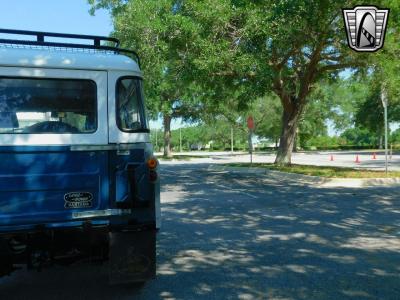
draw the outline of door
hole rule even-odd
[[[108,143],[107,106],[107,73],[94,71],[0,68],[0,229],[11,226],[46,224],[73,220],[73,213],[87,210],[108,209],[108,155],[106,151],[72,151],[71,145],[104,145]]]

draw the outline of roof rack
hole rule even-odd
[[[0,37],[0,43],[3,44],[28,45],[38,46],[59,47],[67,48],[90,49],[96,50],[111,51],[120,54],[127,54],[133,56],[140,67],[140,59],[138,55],[135,51],[122,48],[119,48],[120,42],[117,38],[110,37],[87,35],[74,34],[54,33],[34,31],[21,30],[7,29],[0,29],[0,34],[20,35],[35,36],[36,40],[9,39]],[[67,43],[63,42],[55,42],[45,41],[45,37],[50,37],[74,39],[87,40],[92,41],[92,44]],[[107,42],[115,45],[102,45],[102,42]]]

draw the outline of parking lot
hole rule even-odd
[[[323,151],[301,152],[293,153],[292,158],[292,163],[296,164],[322,166],[330,166],[362,169],[381,170],[385,170],[385,154],[383,150],[373,151],[360,150],[358,151]],[[243,152],[236,152],[232,153],[225,151],[217,152],[193,151],[191,152],[176,152],[175,155],[186,156],[196,156],[192,159],[192,163],[212,163],[214,164],[223,163],[250,162],[250,154]],[[255,152],[253,155],[253,162],[258,163],[273,163],[275,159],[276,155],[274,152]],[[388,156],[388,164],[389,170],[396,171],[400,170],[400,156],[398,152],[393,152],[391,156],[389,151]],[[163,154],[159,153],[157,154],[160,156]]]
[[[399,279],[400,263],[400,206],[397,187],[375,188],[321,188],[254,174],[244,174],[207,170],[209,164],[188,162],[177,164],[171,162],[162,166],[162,204],[163,226],[158,235],[158,261],[157,278],[142,287],[107,285],[107,265],[76,264],[68,268],[58,267],[38,273],[21,271],[0,280],[0,299],[400,299]]]

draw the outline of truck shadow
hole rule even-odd
[[[107,265],[99,266],[76,265],[69,268],[56,268],[38,273],[21,271],[0,281],[0,299],[216,299],[400,299],[399,277],[400,265],[400,223],[398,219],[400,208],[397,188],[374,188],[364,189],[342,188],[321,188],[299,184],[292,181],[281,181],[254,174],[237,174],[221,171],[207,171],[207,164],[164,166],[162,170],[162,204],[163,224],[158,236],[158,277],[141,288],[133,286],[107,286]]]

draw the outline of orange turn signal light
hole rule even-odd
[[[147,166],[151,169],[155,169],[157,167],[158,163],[157,159],[153,157],[151,158],[147,161]]]

